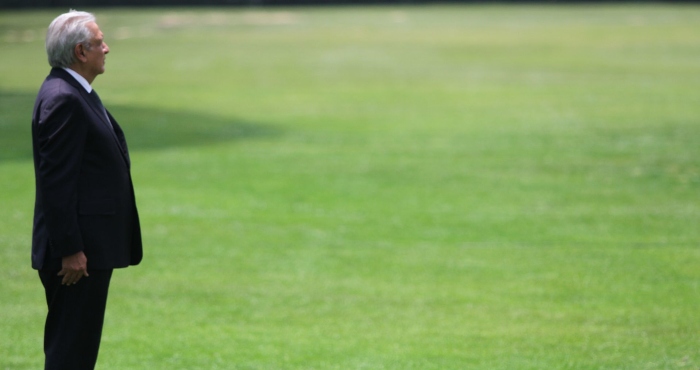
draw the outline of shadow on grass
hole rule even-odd
[[[228,118],[190,112],[163,110],[114,105],[109,105],[110,112],[116,117],[126,134],[130,151],[167,149],[174,147],[195,146],[266,137],[275,137],[281,134],[280,129],[269,125],[244,121],[234,118]],[[31,139],[31,116],[35,98],[34,94],[10,92],[0,90],[0,161],[32,159]]]

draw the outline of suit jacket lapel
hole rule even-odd
[[[128,166],[130,167],[130,158],[128,153],[128,149],[125,137],[123,131],[117,122],[105,108],[106,114],[110,120],[115,136],[116,137],[122,154]]]
[[[106,110],[103,110],[98,101],[86,91],[81,87],[79,90],[83,99],[87,101],[90,106],[104,124],[112,131],[112,126],[110,122],[106,120],[109,118],[106,115]]]

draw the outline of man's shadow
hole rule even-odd
[[[123,128],[131,152],[143,150],[157,150],[175,147],[196,146],[266,137],[273,137],[282,134],[280,129],[269,125],[230,118],[184,111],[172,111],[108,104],[108,108]],[[0,162],[11,160],[26,160],[32,158],[31,130],[32,111],[36,94],[31,94],[0,90]]]

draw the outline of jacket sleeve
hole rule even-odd
[[[78,221],[78,181],[80,173],[85,140],[88,128],[82,103],[75,96],[68,94],[57,94],[40,103],[35,127],[37,138],[39,160],[38,165],[37,180],[47,228],[49,232],[51,253],[57,257],[65,257],[76,253],[84,249]]]

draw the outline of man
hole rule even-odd
[[[94,369],[98,355],[108,291],[112,270],[138,264],[142,257],[141,233],[130,172],[130,160],[123,132],[114,118],[105,109],[90,84],[105,70],[105,57],[109,49],[92,13],[71,11],[57,17],[49,26],[46,39],[46,48],[51,69],[38,94],[33,112],[32,135],[36,185],[36,194],[32,246],[32,267],[38,270],[45,292],[48,308],[44,337],[45,369],[62,369],[71,370]]]

